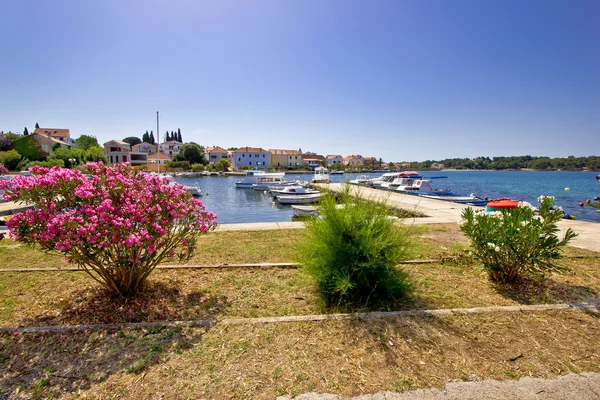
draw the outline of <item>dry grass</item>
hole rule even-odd
[[[337,321],[268,325],[216,326],[208,331],[199,328],[173,329],[133,329],[62,334],[0,335],[0,397],[71,397],[70,391],[94,398],[190,398],[269,398],[281,394],[296,394],[313,390],[347,395],[441,385],[454,379],[515,378],[528,375],[549,376],[569,371],[599,371],[600,360],[594,343],[600,342],[600,326],[598,315],[581,311],[542,312],[396,319],[376,321]],[[322,308],[310,279],[299,269],[270,268],[266,269],[178,270],[156,270],[144,295],[127,302],[107,297],[85,273],[77,272],[0,273],[0,326],[97,323],[298,315],[342,311]],[[411,231],[416,241],[413,258],[435,258],[441,261],[430,264],[410,264],[402,266],[414,282],[416,290],[410,302],[395,305],[395,309],[467,307],[590,300],[599,298],[600,282],[597,253],[568,248],[570,273],[549,276],[546,280],[526,282],[521,287],[495,286],[465,252],[468,243],[455,225],[412,226]],[[219,232],[204,236],[193,264],[220,264],[294,261],[294,243],[305,235],[301,230],[261,232]],[[3,240],[0,244],[0,268],[67,266],[61,258]]]
[[[354,395],[385,390],[400,391],[420,387],[443,386],[446,382],[458,380],[475,381],[487,378],[514,379],[527,376],[550,377],[569,372],[600,371],[600,355],[595,344],[600,342],[600,316],[580,311],[543,312],[403,318],[369,321],[360,320],[230,326],[218,325],[209,330],[190,328],[182,330],[161,329],[36,335],[0,336],[2,352],[0,382],[5,394],[14,394],[17,389],[32,397],[63,396],[67,398],[76,397],[78,388],[87,398],[190,398],[236,399],[273,398],[278,395],[295,395],[308,391]]]

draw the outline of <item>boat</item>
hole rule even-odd
[[[318,201],[322,197],[322,193],[314,193],[316,194],[294,195],[276,195],[275,198],[280,204],[303,204],[312,203]]]
[[[349,181],[347,181],[351,184],[363,186],[370,186],[369,183],[375,179],[377,179],[378,178],[373,178],[366,175],[361,175],[357,178]]]
[[[265,174],[269,176],[258,176],[256,183],[252,184],[252,189],[257,190],[263,191],[278,187],[283,187],[295,184],[295,182],[292,182],[283,178],[283,176],[272,176]]]
[[[337,171],[332,171],[328,173],[331,175],[340,175],[345,173],[344,171],[336,170]]]
[[[463,204],[475,206],[484,206],[488,204],[489,200],[480,197],[474,194],[467,196],[462,196],[446,195],[440,196],[427,193],[419,193],[419,196],[430,199],[448,201]]]
[[[598,181],[600,181],[600,174],[598,174],[595,179]]]
[[[384,174],[379,181],[373,183],[373,185],[379,188],[386,190],[395,190],[401,186],[411,186],[415,180],[420,179],[424,179],[422,175],[415,171],[404,171],[402,172],[396,172],[392,173]]]
[[[313,206],[299,205],[292,205],[292,210],[293,216],[297,217],[301,217],[318,216],[319,214],[317,207]]]
[[[430,185],[431,179],[415,179],[411,184],[398,186],[395,190],[402,193],[413,194],[429,193],[435,195],[442,195],[440,196],[449,195],[453,195],[449,188],[443,188],[445,189],[437,188],[432,188]]]
[[[315,169],[315,173],[313,179],[312,178],[312,183],[330,183],[331,181],[329,176],[328,171],[325,167],[318,167],[316,168]]]
[[[305,187],[298,185],[290,185],[292,186],[287,186],[281,189],[271,189],[270,191],[274,196],[279,195],[297,195],[314,194],[321,193],[317,190],[311,189],[306,189]]]
[[[274,177],[278,177],[283,178],[285,174],[284,172],[278,173],[267,173],[261,170],[251,170],[247,171],[246,175],[243,180],[238,181],[234,184],[236,188],[252,188],[254,184],[259,183],[259,178]]]
[[[190,186],[184,186],[188,193],[192,195],[194,197],[202,197],[201,191],[196,187]]]
[[[495,199],[488,202],[486,209],[488,212],[504,210],[508,210],[517,208],[522,201],[523,200],[512,200],[508,198],[502,198],[498,199]]]

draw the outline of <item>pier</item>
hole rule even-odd
[[[405,223],[410,224],[427,224],[460,223],[463,209],[471,206],[440,200],[430,199],[415,195],[398,193],[359,186],[351,186],[351,194],[356,195],[361,194],[364,198],[375,201],[385,202],[388,206],[409,211],[422,215],[423,217],[406,218]],[[570,220],[564,219],[558,223],[562,235],[569,227],[579,235],[571,241],[570,246],[581,248],[593,251],[600,252],[600,224],[593,222]],[[345,184],[337,183],[321,184],[315,186],[334,192],[343,192]]]

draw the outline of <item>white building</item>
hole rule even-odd
[[[326,158],[326,163],[328,167],[335,167],[343,165],[343,157],[340,155],[327,155]]]
[[[146,142],[143,142],[132,146],[132,151],[135,152],[141,152],[149,154],[153,154],[157,152],[157,146]]]
[[[233,168],[238,169],[243,166],[265,168],[271,165],[271,153],[265,149],[248,147],[247,146],[239,148],[232,153],[232,164]]]
[[[173,140],[162,143],[161,143],[157,146],[159,147],[159,151],[170,157],[172,157],[176,155],[180,150],[183,145],[183,143]]]
[[[104,152],[107,157],[110,164],[122,163],[129,162],[132,166],[141,165],[146,165],[148,161],[148,154],[141,152],[132,152],[129,143],[116,140],[112,140],[104,143]]]

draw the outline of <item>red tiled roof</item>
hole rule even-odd
[[[342,158],[342,156],[340,155],[327,155],[327,157],[325,158],[329,159],[338,158]]]
[[[245,147],[240,147],[234,152],[245,153],[268,153],[268,151],[264,149],[260,148],[255,148],[244,146]]]
[[[206,148],[206,152],[210,153],[213,152],[223,153],[227,153],[227,150],[224,149],[218,146],[214,147],[208,147]]]
[[[32,132],[34,133],[47,136],[49,134],[53,137],[69,137],[70,131],[69,129],[47,128],[34,128],[36,129]]]
[[[161,152],[156,152],[158,153],[149,154],[147,158],[149,159],[147,160],[154,160],[159,159],[166,160],[170,160],[173,158],[169,156],[168,156]]]

